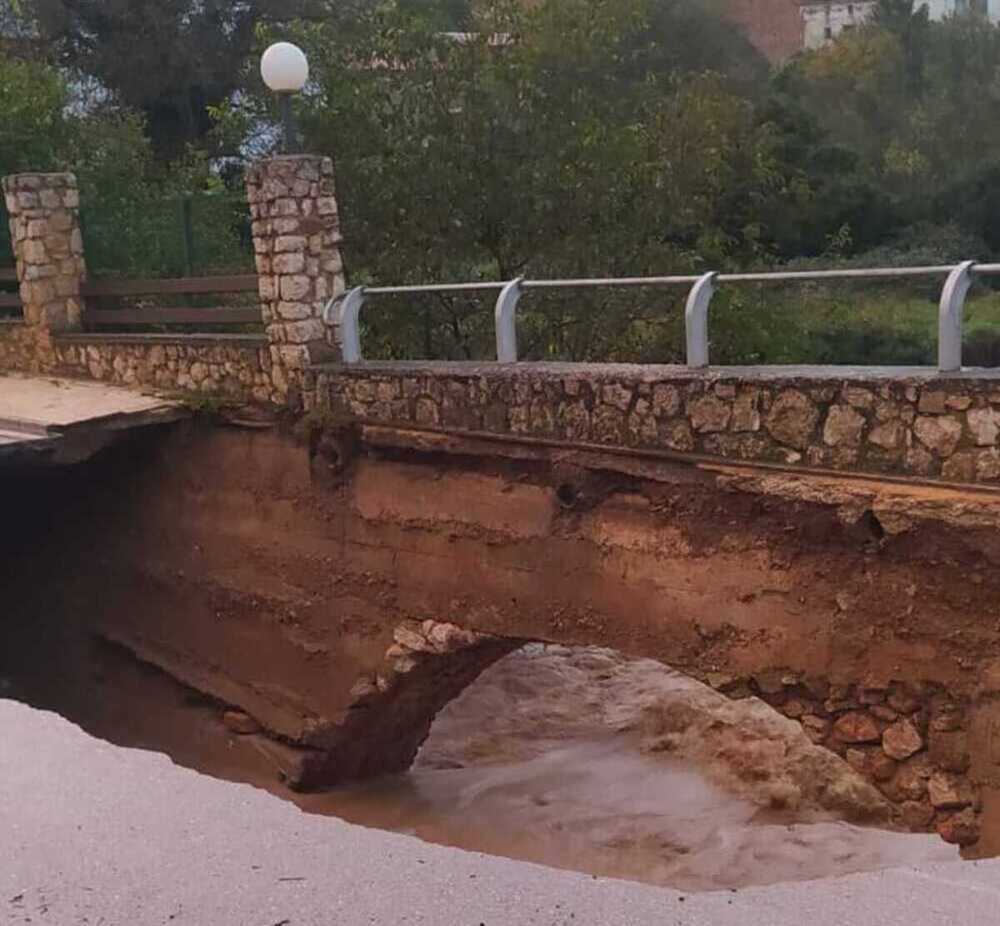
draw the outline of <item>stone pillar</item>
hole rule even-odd
[[[82,304],[81,287],[86,273],[79,219],[79,196],[76,177],[70,173],[25,173],[5,177],[3,183],[6,205],[9,216],[25,324],[46,341],[51,332],[78,330],[81,325]]]
[[[323,308],[331,297],[343,291],[345,284],[339,244],[341,239],[334,188],[333,165],[329,158],[311,155],[278,156],[258,163],[248,170],[246,182],[251,214],[262,314],[270,343],[273,382],[276,390],[296,405],[297,397],[308,391],[308,369],[311,364],[338,358],[322,319]]]

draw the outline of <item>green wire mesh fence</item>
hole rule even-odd
[[[243,193],[220,192],[180,195],[151,200],[122,199],[84,206],[80,216],[89,275],[96,277],[116,276],[177,277],[254,272],[250,216]]]

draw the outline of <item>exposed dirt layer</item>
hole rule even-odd
[[[417,448],[409,437],[333,433],[314,439],[274,430],[178,425],[167,438],[133,442],[68,475],[2,483],[2,554],[10,573],[2,663],[26,661],[31,671],[69,680],[80,670],[76,654],[94,634],[116,641],[197,691],[252,718],[293,779],[304,754],[319,753],[320,786],[349,777],[333,748],[347,729],[364,750],[348,766],[367,775],[399,767],[398,724],[384,709],[398,703],[395,695],[360,703],[383,682],[401,683],[414,729],[427,730],[443,693],[407,670],[413,654],[395,652],[400,629],[435,622],[502,641],[494,658],[520,640],[607,647],[676,667],[735,698],[757,693],[801,723],[811,739],[848,760],[891,801],[898,822],[965,844],[976,842],[981,819],[1000,838],[996,801],[1000,770],[992,743],[1000,679],[998,506],[977,494],[915,494],[896,485],[741,474],[675,463],[626,460],[613,454],[571,454],[511,444],[487,456],[481,441]],[[469,664],[458,650],[447,670],[464,685],[490,661]],[[665,745],[674,733],[669,716],[661,724]]]

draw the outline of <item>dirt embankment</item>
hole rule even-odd
[[[358,684],[375,683],[400,627],[435,620],[506,640],[606,647],[680,668],[732,695],[755,692],[803,724],[808,736],[842,755],[896,805],[909,804],[914,827],[942,827],[957,841],[972,841],[982,795],[951,775],[993,787],[996,769],[978,761],[974,714],[1000,663],[997,504],[952,492],[814,477],[737,475],[722,469],[510,444],[488,456],[481,441],[421,449],[399,434],[342,446],[334,470],[318,478],[319,457],[290,433],[205,427],[195,422],[152,445],[117,451],[57,484],[5,487],[10,605],[3,620],[12,637],[3,662],[26,660],[51,679],[70,679],[83,663],[73,655],[95,634],[118,642],[207,697],[252,716],[274,747],[322,748],[344,724],[357,723]],[[648,727],[662,748],[680,748],[690,722],[669,712]],[[819,801],[802,780],[771,781],[767,804]],[[695,738],[727,749],[727,738],[711,728]],[[365,773],[379,772],[379,742],[373,742]],[[394,730],[394,723],[373,717],[372,729]],[[438,709],[430,698],[420,725]]]

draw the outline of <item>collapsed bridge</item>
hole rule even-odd
[[[80,328],[79,288],[47,282],[80,270],[54,255],[73,248],[71,183],[57,174],[58,222],[33,239],[46,177],[34,175],[14,183],[15,240],[33,245],[19,264],[24,318],[0,328],[0,364],[5,371],[71,375],[180,392],[194,415],[131,433],[89,462],[55,476],[22,467],[3,476],[6,652],[58,677],[79,672],[88,639],[112,640],[196,690],[252,716],[283,751],[285,777],[294,788],[313,788],[408,767],[437,711],[491,663],[527,640],[603,646],[661,660],[736,698],[756,693],[868,776],[895,805],[898,821],[986,853],[1000,851],[1000,626],[1000,494],[1000,375],[982,370],[703,367],[501,363],[376,363],[343,356],[345,313],[323,324],[330,295],[344,291],[328,166],[318,158],[283,158],[260,167],[252,191],[264,335],[109,334]]]

